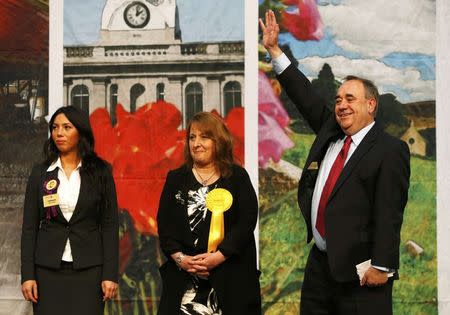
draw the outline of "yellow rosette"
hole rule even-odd
[[[206,197],[206,206],[212,213],[208,242],[208,252],[210,253],[216,251],[218,246],[224,238],[224,217],[223,213],[228,210],[231,206],[233,202],[233,198],[231,194],[228,190],[221,188],[216,188],[209,192]]]

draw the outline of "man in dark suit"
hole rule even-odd
[[[273,11],[267,11],[265,24],[260,20],[264,45],[271,56],[274,69],[281,84],[317,136],[310,150],[299,184],[298,201],[308,229],[308,243],[314,238],[314,243],[307,261],[301,295],[301,314],[392,314],[392,287],[394,278],[398,280],[400,231],[408,193],[410,170],[410,156],[408,146],[403,142],[385,133],[375,121],[378,102],[378,90],[371,81],[353,76],[347,77],[336,93],[335,113],[328,110],[323,100],[315,94],[308,79],[291,63],[278,46],[279,29]],[[358,277],[356,265],[368,261],[368,269]]]

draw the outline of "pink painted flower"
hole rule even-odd
[[[258,106],[259,112],[263,112],[272,117],[277,121],[281,128],[285,128],[289,125],[290,119],[277,94],[275,94],[274,89],[272,84],[263,71],[259,71],[258,82]]]
[[[276,162],[280,161],[281,156],[285,150],[294,146],[294,144],[286,134],[285,129],[288,125],[290,120],[288,115],[274,91],[271,83],[265,74],[260,71],[259,74],[259,91],[258,100],[259,104],[258,117],[258,131],[259,139],[258,143],[259,151],[259,167],[266,167],[268,161],[271,159]]]
[[[290,32],[296,39],[304,41],[309,40],[320,40],[324,34],[324,27],[315,0],[284,0],[283,3],[292,6],[297,6],[296,10],[292,11],[282,11],[282,26]]]

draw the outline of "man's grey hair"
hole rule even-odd
[[[365,95],[366,99],[369,99],[374,98],[376,102],[376,107],[374,113],[373,112],[374,118],[376,115],[378,110],[379,100],[379,93],[377,88],[373,81],[367,79],[352,75],[351,75],[344,77],[344,82],[355,80],[360,82],[363,84],[365,91]]]

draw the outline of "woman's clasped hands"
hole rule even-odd
[[[178,264],[180,268],[194,275],[205,278],[209,277],[209,272],[215,268],[226,260],[225,256],[219,251],[212,253],[206,253],[200,254],[193,256],[185,255],[182,260]]]

